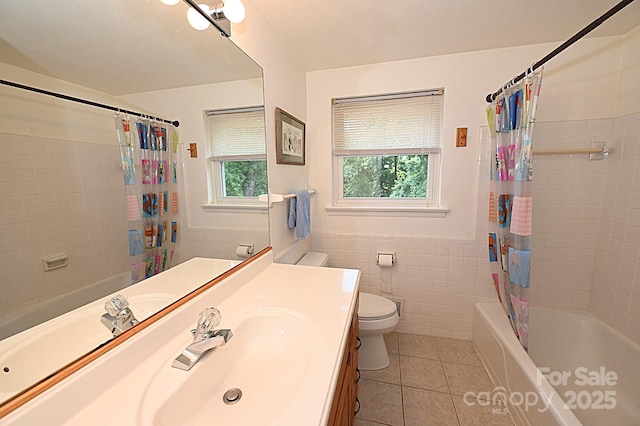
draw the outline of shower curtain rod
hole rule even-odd
[[[527,74],[536,70],[570,46],[582,38],[625,7],[635,0],[623,0],[584,28],[533,65],[523,72],[515,77],[495,92],[487,95],[485,100],[489,103],[492,103],[503,90],[513,85],[523,79]]]
[[[104,104],[95,102],[58,93],[49,91],[12,82],[5,80],[0,80],[1,84],[46,95],[63,99],[100,108],[123,113],[139,117],[150,118],[162,122],[171,124],[176,127],[179,127],[179,121],[177,120],[172,121],[137,112],[119,108]]]

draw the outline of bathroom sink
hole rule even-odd
[[[42,379],[68,363],[98,346],[111,338],[113,334],[101,323],[100,318],[104,311],[104,300],[77,309],[3,341],[0,347],[0,402]],[[175,296],[171,294],[158,293],[129,297],[129,303],[137,318],[141,321],[175,300]]]
[[[315,337],[314,326],[303,316],[295,312],[272,309],[249,313],[223,319],[219,328],[231,328],[234,337],[225,344],[208,352],[189,372],[171,367],[172,361],[191,340],[185,339],[182,346],[177,347],[153,378],[145,392],[140,410],[140,425],[155,425],[222,424],[226,425],[279,424],[287,416],[287,412],[306,391],[305,385],[314,374],[314,364],[318,357],[313,344]],[[243,395],[233,404],[228,404],[222,399],[230,389],[239,389]]]

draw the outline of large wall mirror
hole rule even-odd
[[[136,117],[40,94],[0,84],[0,235],[0,404],[69,362],[111,339],[113,334],[99,321],[106,301],[114,294],[126,294],[134,314],[142,320],[195,288],[179,286],[146,292],[144,287],[152,278],[132,284],[149,274],[147,251],[154,250],[152,274],[195,257],[215,258],[218,272],[223,273],[269,245],[267,206],[256,197],[266,190],[262,68],[213,27],[203,31],[194,30],[187,22],[188,4],[165,5],[159,0],[5,0],[0,3],[0,79],[142,113],[147,117]],[[129,155],[123,149],[121,119],[129,120],[129,136],[137,147],[137,122],[152,126],[156,117],[180,121],[176,137],[171,129],[155,134],[167,146],[167,157],[153,157],[158,153]],[[156,194],[154,208],[172,215],[167,219],[160,218],[148,234],[146,227],[147,192]],[[151,167],[153,179],[148,185],[171,183],[170,187],[151,190],[126,175],[133,170],[143,180],[146,167]],[[252,150],[236,151],[232,149],[250,137],[237,137],[243,132],[251,137]],[[218,140],[221,128],[227,132],[227,142]]]

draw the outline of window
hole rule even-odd
[[[334,205],[341,205],[381,207],[430,207],[439,205],[438,188],[441,140],[443,89],[429,91],[333,100],[333,155],[334,177]]]
[[[210,170],[209,201],[213,204],[258,204],[258,195],[267,193],[266,144],[265,138],[264,111],[262,107],[229,110],[205,111],[205,120],[208,144],[207,149],[207,154]]]

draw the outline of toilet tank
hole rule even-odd
[[[297,263],[296,265],[325,267],[328,263],[328,256],[326,253],[316,252],[307,252]]]

